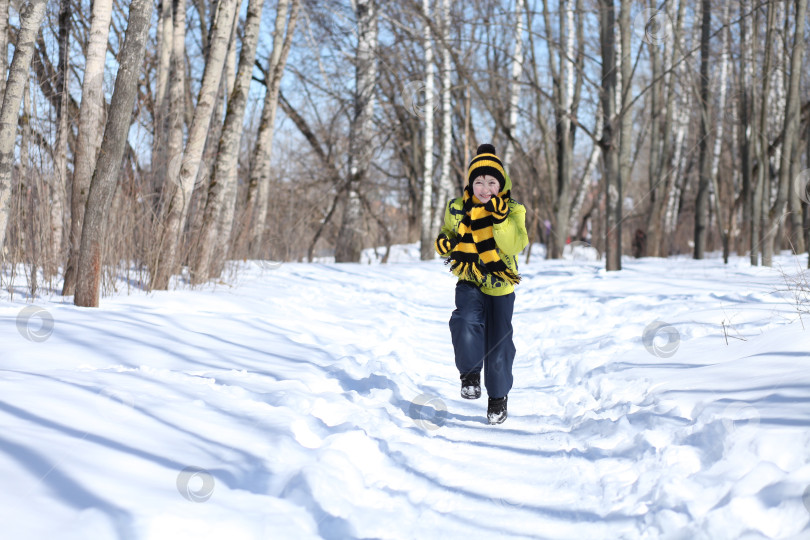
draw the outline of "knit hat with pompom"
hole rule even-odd
[[[503,191],[505,184],[505,172],[500,158],[496,154],[496,148],[491,144],[486,143],[480,145],[477,150],[476,155],[471,161],[468,170],[468,183],[471,188],[474,181],[477,177],[486,175],[494,177],[499,183],[499,191]]]

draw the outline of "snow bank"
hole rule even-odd
[[[123,295],[103,299],[101,309],[82,309],[57,296],[29,303],[0,297],[2,360],[0,367],[0,518],[6,538],[130,539],[413,538],[697,539],[810,537],[810,335],[779,270],[748,267],[745,259],[694,261],[688,258],[624,260],[624,271],[605,273],[603,263],[588,256],[548,262],[537,256],[521,268],[514,320],[517,355],[509,419],[500,427],[485,424],[486,402],[461,400],[447,322],[453,306],[454,279],[439,260],[419,262],[417,245],[393,248],[390,264],[242,264],[237,286]],[[785,273],[806,268],[806,258],[780,257]]]

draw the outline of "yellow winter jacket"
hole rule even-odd
[[[518,274],[518,255],[528,244],[528,236],[525,224],[525,208],[522,204],[510,199],[509,204],[510,211],[505,221],[493,225],[493,234],[497,247],[497,251],[501,259],[514,273]],[[451,239],[457,237],[458,226],[464,216],[462,196],[450,201],[445,210],[444,223],[440,231]],[[514,291],[515,286],[489,274],[479,285],[482,292],[492,296],[500,296],[509,294]],[[505,190],[511,189],[511,179],[505,174]]]

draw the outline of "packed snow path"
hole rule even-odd
[[[397,262],[385,265],[284,264],[277,268],[244,264],[235,286],[106,297],[100,309],[80,309],[58,296],[31,301],[5,292],[0,307],[2,354],[0,369],[0,517],[4,539],[91,539],[462,538],[643,539],[810,538],[810,328],[779,270],[749,267],[745,259],[696,261],[686,259],[625,260],[622,272],[605,273],[602,261],[540,261],[522,266],[513,321],[517,351],[508,420],[498,427],[485,424],[486,394],[478,401],[461,400],[448,327],[455,281],[440,262]],[[806,258],[779,257],[788,275],[806,266]]]

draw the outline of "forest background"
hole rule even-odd
[[[451,2],[447,0],[355,1],[277,0],[131,0],[0,0],[0,168],[0,262],[6,281],[24,271],[32,296],[42,287],[59,288],[78,305],[91,306],[122,277],[149,290],[167,289],[174,275],[194,285],[224,276],[232,259],[358,262],[363,248],[380,247],[383,262],[391,245],[419,242],[423,259],[434,258],[433,244],[448,200],[460,194],[470,156],[480,142],[493,142],[514,181],[513,197],[526,206],[530,240],[545,245],[548,258],[562,258],[569,244],[592,246],[609,270],[621,270],[621,255],[662,257],[690,252],[697,260],[712,252],[747,254],[752,265],[771,266],[775,252],[805,253],[810,245],[810,107],[805,54],[807,1],[738,1],[522,0]]]

